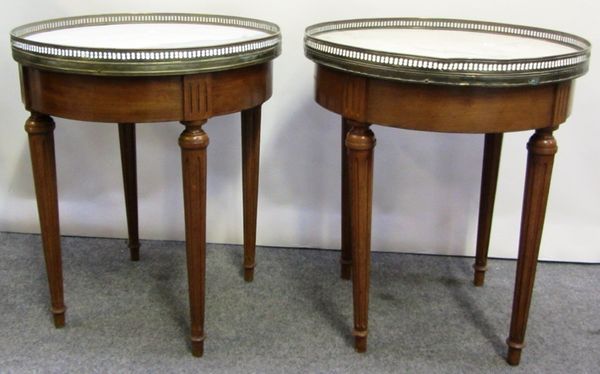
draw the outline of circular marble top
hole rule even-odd
[[[279,55],[281,36],[277,25],[253,19],[216,15],[188,14],[106,14],[49,20],[21,26],[11,32],[13,56],[18,63],[59,71],[98,75],[156,75],[185,74],[232,69],[268,61]]]
[[[391,18],[387,19],[361,19],[322,23],[308,27],[305,36],[305,52],[308,57],[318,63],[339,69],[382,78],[425,83],[502,86],[538,84],[572,79],[584,74],[588,69],[590,50],[590,43],[577,36],[550,30],[504,24],[461,20],[439,19]]]

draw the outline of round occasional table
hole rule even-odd
[[[512,365],[518,365],[523,346],[554,156],[558,148],[552,133],[568,118],[573,87],[572,81],[587,72],[590,53],[590,43],[577,36],[550,30],[504,24],[446,19],[391,18],[387,19],[361,19],[322,23],[308,27],[305,36],[305,55],[316,63],[316,100],[321,106],[342,116],[342,196],[342,246],[341,277],[353,280],[355,348],[360,352],[366,351],[370,252],[373,152],[376,142],[370,127],[373,123],[392,127],[426,131],[485,134],[485,139],[474,284],[483,286],[503,132],[535,130],[527,145],[528,156],[517,270],[507,360]]]
[[[280,33],[277,25],[253,19],[216,15],[190,14],[105,14],[48,20],[18,27],[11,32],[12,56],[19,63],[23,103],[31,115],[24,126],[28,134],[54,324],[58,327],[64,326],[65,318],[53,132],[55,126],[52,116],[85,121],[118,123],[131,260],[139,260],[135,124],[179,120],[185,127],[179,138],[182,159],[186,246],[191,324],[192,353],[197,357],[203,355],[205,278],[206,175],[206,150],[210,137],[201,129],[209,117],[241,111],[242,139],[244,241],[244,274],[247,281],[252,281],[254,265],[259,158],[261,104],[271,96],[272,67],[270,61],[280,54]]]

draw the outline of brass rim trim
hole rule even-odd
[[[454,85],[502,86],[512,86],[533,85],[570,80],[585,74],[589,67],[591,45],[587,40],[571,34],[545,29],[508,24],[451,19],[395,18],[378,18],[335,21],[317,24],[308,27],[305,32],[304,47],[306,56],[317,63],[337,69],[371,77],[412,82]],[[330,42],[319,39],[319,34],[335,31],[344,30],[377,29],[375,28],[396,28],[462,31],[499,34],[532,38],[565,45],[575,48],[576,52],[541,58],[501,60],[483,59],[449,59],[385,52],[354,47]]]
[[[27,24],[11,30],[11,41],[13,57],[16,61],[24,65],[56,71],[94,75],[119,75],[128,76],[188,74],[233,69],[265,62],[273,59],[281,53],[281,35],[279,27],[275,24],[255,19],[220,15],[168,13],[129,14],[122,13],[84,16],[53,19]],[[241,42],[193,48],[147,49],[115,49],[74,47],[35,42],[25,38],[34,33],[70,28],[90,26],[128,23],[178,23],[211,24],[223,26],[234,26],[260,30],[268,34],[264,37]]]

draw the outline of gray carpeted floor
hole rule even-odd
[[[471,285],[471,258],[374,253],[372,263],[369,352],[361,355],[354,352],[350,335],[352,320],[351,284],[338,277],[338,251],[259,248],[257,252],[258,265],[254,283],[244,283],[240,271],[242,248],[230,245],[209,245],[207,260],[206,340],[204,358],[192,358],[188,343],[188,310],[184,246],[182,242],[142,241],[141,262],[130,263],[124,240],[65,237],[62,242],[68,325],[63,329],[54,329],[49,311],[49,298],[39,235],[0,233],[0,317],[0,372],[77,372],[155,372],[293,373],[297,372],[442,373],[600,373],[600,266],[541,263],[539,267],[523,360],[519,368],[509,367],[504,360],[513,288],[515,261],[491,261],[486,286],[478,289]]]

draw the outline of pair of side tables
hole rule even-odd
[[[443,19],[393,18],[388,19],[361,19],[323,23],[308,27],[305,36],[305,55],[316,63],[316,101],[325,108],[342,116],[342,236],[341,277],[353,281],[355,348],[360,352],[366,351],[367,335],[374,137],[371,124],[426,131],[485,134],[482,181],[474,284],[482,287],[484,280],[503,132],[535,130],[527,145],[528,155],[517,270],[507,361],[514,366],[520,362],[532,293],[553,162],[557,147],[553,133],[569,116],[574,79],[588,71],[590,43],[577,36],[550,30],[496,23]],[[139,260],[135,124],[178,120],[185,127],[178,140],[181,150],[192,351],[195,356],[203,355],[204,325],[206,196],[206,150],[210,139],[202,128],[210,117],[241,111],[244,237],[244,280],[253,280],[258,186],[261,106],[271,96],[272,60],[280,54],[281,35],[277,24],[231,16],[191,14],[108,14],[49,20],[21,26],[11,32],[12,52],[20,68],[22,99],[31,116],[26,121],[54,323],[57,328],[65,324],[56,173],[52,116],[85,121],[118,123],[131,260]]]

